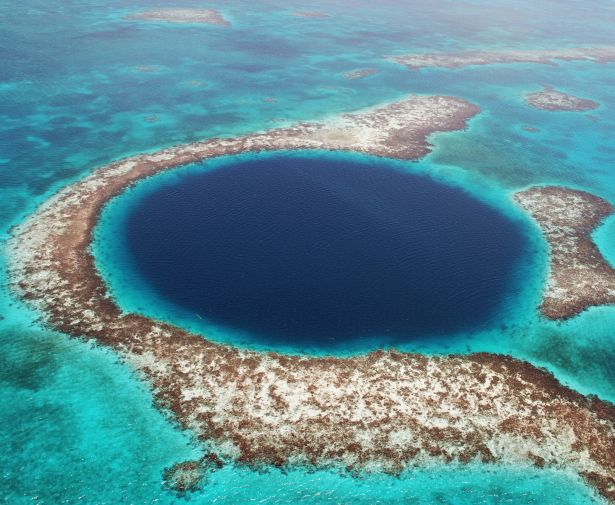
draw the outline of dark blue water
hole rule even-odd
[[[486,324],[505,297],[516,267],[528,244],[515,222],[459,189],[436,182],[429,177],[401,172],[389,163],[340,158],[277,155],[234,163],[206,173],[192,173],[147,194],[133,208],[124,225],[128,249],[140,274],[162,297],[211,321],[242,330],[269,341],[326,345],[368,336],[408,339],[456,331]]]

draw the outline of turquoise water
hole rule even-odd
[[[5,240],[11,228],[59,188],[89,172],[94,167],[131,154],[216,135],[232,135],[320,117],[418,93],[454,94],[476,102],[484,111],[470,122],[469,131],[434,135],[434,154],[407,168],[455,183],[513,214],[509,199],[511,193],[530,184],[553,183],[584,189],[615,202],[615,149],[611,138],[615,125],[615,74],[612,66],[573,61],[552,66],[522,64],[413,72],[382,59],[383,55],[413,51],[551,47],[612,43],[615,12],[607,2],[497,2],[442,2],[435,6],[422,2],[310,2],[310,6],[270,1],[212,2],[206,6],[219,7],[233,24],[232,28],[141,24],[121,19],[134,8],[165,5],[161,2],[0,0],[0,53],[4,59],[0,69],[0,237]],[[0,439],[2,443],[0,494],[6,503],[185,503],[161,488],[163,468],[200,454],[198,446],[153,407],[150,392],[111,353],[48,330],[3,287],[0,291],[0,406]],[[230,466],[213,475],[203,491],[192,496],[192,503],[347,503],[444,503],[571,504],[601,503],[582,483],[567,474],[513,468],[431,469],[397,479],[376,476],[358,480],[324,472],[256,473]],[[447,347],[413,346],[426,352],[465,352],[478,349],[510,353],[547,367],[575,389],[615,401],[615,307],[597,307],[564,324],[544,322],[534,312],[545,270],[544,242],[534,233],[537,250],[523,303],[509,307],[506,328],[450,339]],[[547,85],[601,102],[590,118],[582,113],[549,113],[524,106],[521,96]],[[615,260],[615,226],[611,219],[594,236],[609,261]],[[345,80],[343,72],[366,67],[378,69],[379,73],[360,80]],[[288,16],[294,10],[324,10],[331,15],[323,20]],[[541,128],[537,134],[523,131],[525,125]],[[187,0],[182,5],[203,5]]]

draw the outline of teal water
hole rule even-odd
[[[131,154],[216,135],[232,135],[320,117],[402,97],[408,93],[454,94],[471,100],[484,109],[465,132],[434,135],[434,154],[406,168],[454,183],[512,214],[511,193],[530,184],[553,183],[584,189],[615,202],[615,151],[611,137],[615,122],[615,74],[612,66],[573,61],[552,66],[521,64],[412,72],[381,58],[392,53],[511,47],[551,47],[612,43],[615,11],[608,2],[542,1],[442,2],[435,6],[422,2],[311,2],[309,6],[274,1],[209,3],[220,8],[233,24],[232,28],[141,24],[121,19],[134,9],[165,5],[161,2],[0,0],[0,192],[0,236],[4,242],[11,228],[59,188],[84,175],[94,167]],[[184,503],[161,488],[163,468],[199,454],[199,448],[153,407],[150,392],[111,353],[50,331],[3,287],[0,291],[0,383],[1,496],[5,503]],[[192,503],[374,503],[571,504],[601,503],[589,489],[569,474],[510,468],[429,469],[396,479],[375,476],[357,480],[325,472],[256,473],[231,466],[213,476],[203,491],[192,496]],[[577,390],[615,401],[615,307],[597,307],[562,325],[539,320],[534,311],[545,269],[545,245],[535,232],[536,256],[523,301],[509,306],[505,328],[450,339],[447,347],[411,345],[408,349],[429,352],[462,352],[481,350],[510,353],[546,367]],[[546,84],[601,102],[592,115],[539,111],[524,106],[521,96]],[[615,227],[612,219],[594,234],[609,261],[615,260]],[[362,80],[346,80],[341,73],[367,66],[380,72]],[[323,20],[289,17],[294,10],[324,10],[331,15]],[[122,208],[119,200],[108,209],[105,219]],[[119,284],[111,283],[118,295],[129,294]],[[523,131],[525,125],[541,128],[537,134]],[[120,296],[123,307],[136,301]],[[182,5],[203,5],[187,0]]]

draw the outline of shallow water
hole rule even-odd
[[[493,49],[499,47],[550,47],[612,43],[615,11],[605,2],[442,2],[435,6],[424,2],[311,2],[308,10],[325,10],[331,15],[323,20],[291,17],[288,12],[307,9],[304,5],[273,2],[214,2],[234,24],[232,28],[139,24],[121,19],[138,6],[165,5],[161,2],[0,0],[0,51],[4,59],[0,71],[0,228],[5,239],[10,229],[53,192],[99,165],[130,154],[214,135],[232,135],[312,119],[418,93],[454,94],[471,100],[483,109],[467,131],[434,135],[434,154],[410,168],[461,187],[504,211],[515,214],[506,201],[514,191],[531,184],[553,183],[586,189],[615,202],[615,154],[611,137],[615,124],[615,74],[612,65],[572,62],[547,65],[512,65],[412,72],[382,59],[382,55],[419,50]],[[1,399],[0,432],[2,443],[0,494],[6,503],[185,503],[161,490],[162,468],[196,455],[199,450],[152,406],[150,394],[111,353],[49,331],[3,288],[0,292]],[[401,503],[600,503],[584,485],[568,475],[523,469],[465,471],[437,469],[400,480],[372,477],[360,481],[327,473],[256,473],[230,467],[210,478],[210,485],[191,502],[340,503]],[[577,390],[615,401],[615,308],[595,308],[564,324],[543,321],[534,313],[545,271],[545,244],[537,237],[525,293],[501,309],[506,312],[504,327],[448,338],[446,345],[415,341],[408,349],[436,352],[494,351],[511,353],[546,367]],[[590,119],[584,114],[547,112],[527,108],[520,97],[546,84],[601,102]],[[615,238],[611,220],[595,236],[606,257],[613,261]],[[367,66],[380,72],[364,79],[346,80],[341,73]],[[200,329],[222,340],[230,337],[211,327]],[[363,342],[345,352],[357,352],[370,346]],[[540,127],[538,134],[522,130],[524,125]],[[133,308],[139,301],[126,298],[121,304]]]

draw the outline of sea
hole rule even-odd
[[[411,70],[385,59],[390,55],[418,52],[457,52],[467,50],[546,49],[613,44],[615,37],[615,4],[607,1],[537,0],[348,1],[202,1],[118,0],[0,0],[0,241],[52,194],[100,166],[127,156],[212,137],[233,136],[327,117],[419,94],[455,95],[478,105],[482,112],[470,120],[465,131],[432,134],[433,152],[418,162],[384,161],[351,154],[304,153],[245,156],[193,165],[144,181],[110,203],[103,213],[92,249],[97,264],[121,308],[161,318],[232,345],[297,354],[353,355],[384,347],[436,355],[484,351],[509,354],[550,370],[561,382],[582,393],[615,402],[615,307],[594,307],[563,323],[547,322],[536,312],[548,270],[548,247],[534,223],[514,206],[512,194],[532,185],[553,184],[589,191],[615,204],[615,65],[586,61]],[[383,170],[464,198],[519,234],[522,251],[494,312],[498,318],[415,339],[406,327],[401,338],[382,338],[378,331],[332,343],[268,339],[274,331],[236,324],[238,320],[199,314],[152,285],[135,265],[123,232],[151,197],[196,178],[223,177],[242,163],[271,165],[281,155],[295,167],[297,159],[356,165],[387,164]],[[180,496],[163,485],[163,471],[173,464],[202,456],[200,445],[167,414],[156,409],[151,392],[114,353],[91,342],[70,338],[46,326],[39,315],[10,293],[3,255],[0,269],[0,502],[50,504],[224,504],[535,504],[580,505],[605,503],[593,490],[567,471],[496,464],[445,465],[407,469],[401,476],[353,475],[304,467],[254,470],[230,463],[206,478],[200,490]],[[168,7],[217,8],[232,26],[140,22],[126,19],[133,12]],[[600,107],[588,112],[553,112],[528,108],[522,97],[546,86],[596,101]],[[615,265],[615,216],[596,229],[594,239],[606,259]],[[348,79],[344,73],[367,67],[376,71],[361,79]],[[303,11],[326,13],[325,17],[294,16]]]

